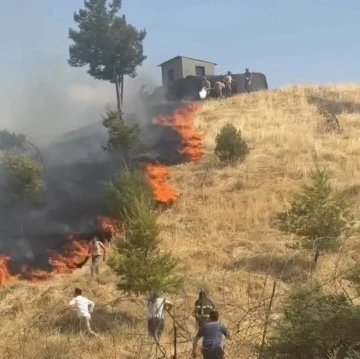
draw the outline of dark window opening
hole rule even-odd
[[[168,81],[169,83],[175,80],[175,76],[174,69],[172,69],[168,71]]]
[[[196,66],[195,68],[196,76],[205,76],[205,68],[202,66]]]

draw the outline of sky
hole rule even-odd
[[[358,17],[360,2],[356,0],[244,0],[198,0],[194,1],[174,0],[123,0],[122,13],[126,14],[127,21],[141,29],[146,27],[147,35],[144,46],[147,59],[142,67],[136,80],[126,80],[129,103],[131,91],[145,81],[153,85],[160,84],[161,78],[159,64],[177,55],[197,58],[218,63],[216,73],[224,73],[229,70],[234,73],[241,72],[247,67],[252,71],[265,73],[270,89],[295,84],[315,83],[320,84],[354,82],[360,81],[359,63],[360,51],[355,40],[360,32]],[[73,13],[83,6],[83,0],[24,0],[16,1],[0,0],[0,41],[2,49],[0,59],[2,71],[0,98],[0,126],[16,130],[22,130],[38,141],[44,138],[96,121],[107,105],[113,105],[115,98],[113,87],[105,82],[94,80],[86,74],[85,68],[70,68],[67,63],[69,46],[68,29],[74,26]]]

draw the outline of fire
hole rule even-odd
[[[69,273],[78,268],[87,260],[89,256],[88,249],[88,242],[85,240],[75,238],[73,235],[70,235],[67,240],[65,244],[62,252],[56,252],[54,251],[50,253],[49,262],[54,269],[54,273]]]
[[[169,171],[167,167],[159,164],[148,164],[144,167],[150,179],[150,182],[154,190],[154,194],[156,199],[161,203],[167,205],[171,205],[178,198],[178,194],[176,193],[175,189],[166,183],[169,177]]]
[[[113,235],[119,232],[119,229],[118,224],[116,220],[110,217],[101,216],[97,216],[97,220],[104,231],[107,234]]]
[[[174,111],[172,114],[159,116],[152,120],[153,124],[170,127],[179,134],[182,141],[180,147],[178,148],[178,152],[186,157],[187,161],[197,161],[201,159],[204,154],[204,152],[201,147],[202,143],[201,142],[203,136],[202,132],[195,130],[195,119],[200,105],[191,104],[193,105],[184,106]],[[166,183],[169,177],[169,171],[167,167],[159,164],[147,164],[145,169],[149,177],[155,193],[155,197],[160,203],[167,204],[173,204],[179,196],[173,188]]]
[[[7,283],[11,282],[11,281],[13,278],[9,272],[8,269],[7,265],[10,260],[10,257],[8,256],[1,255],[0,258],[0,284],[1,286]]]
[[[156,124],[173,128],[180,136],[182,140],[182,142],[179,149],[178,148],[179,153],[186,156],[187,160],[192,162],[200,160],[204,154],[204,152],[201,147],[203,134],[202,132],[195,130],[195,121],[197,113],[200,109],[199,105],[193,104],[192,105],[184,106],[176,110],[170,115],[160,116],[152,119],[153,124]]]

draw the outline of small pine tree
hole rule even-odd
[[[120,149],[124,153],[126,164],[129,164],[131,156],[140,149],[140,142],[141,130],[139,124],[134,124],[130,125],[126,124],[121,116],[117,112],[111,111],[107,111],[106,116],[103,116],[103,126],[107,129],[109,136],[108,143],[106,147],[103,148],[106,150],[111,151]]]
[[[111,212],[112,216],[124,224],[131,214],[131,209],[132,211],[134,201],[142,199],[147,205],[150,210],[154,209],[155,203],[154,196],[152,188],[147,179],[140,170],[135,170],[131,171],[126,167],[119,172],[118,175],[114,181],[109,181],[105,186],[105,194],[109,208]]]
[[[174,258],[168,253],[161,253],[159,248],[160,241],[158,237],[160,232],[155,215],[150,209],[147,201],[142,197],[133,199],[130,211],[127,212],[128,234],[126,240],[117,239],[115,242],[115,248],[109,260],[109,265],[118,277],[118,289],[128,293],[132,293],[137,295],[147,293],[154,290],[160,292],[166,291],[170,288],[176,287],[180,282],[180,278],[173,274],[176,264]]]
[[[215,139],[216,145],[214,152],[217,157],[222,161],[231,162],[231,163],[239,160],[243,160],[249,151],[248,147],[244,139],[242,138],[241,131],[236,129],[232,124],[228,123],[222,127],[220,131],[217,135]]]
[[[14,195],[21,199],[24,203],[28,202],[37,205],[43,205],[45,200],[45,186],[41,176],[41,166],[36,161],[29,157],[12,151],[7,153],[4,157],[3,164],[9,176],[9,180],[8,180],[10,192]]]
[[[279,229],[286,232],[295,234],[303,239],[303,247],[315,249],[315,264],[321,250],[332,250],[338,248],[339,240],[344,233],[347,223],[352,221],[351,203],[346,196],[333,190],[329,183],[329,176],[326,170],[321,170],[318,167],[312,174],[312,186],[303,186],[303,192],[295,195],[294,199],[289,210],[282,212],[277,215],[279,222]]]

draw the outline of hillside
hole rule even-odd
[[[360,85],[293,87],[239,96],[224,100],[210,100],[202,105],[197,118],[197,127],[204,132],[203,144],[207,154],[198,162],[171,167],[171,182],[181,195],[178,201],[160,216],[164,248],[171,249],[181,262],[179,269],[186,274],[187,282],[184,292],[170,298],[176,303],[175,315],[179,323],[179,353],[189,352],[182,357],[189,358],[195,321],[190,315],[199,287],[205,286],[217,304],[223,321],[233,333],[233,340],[226,345],[227,358],[247,358],[250,344],[261,341],[264,319],[264,311],[268,306],[274,280],[278,281],[273,309],[275,313],[290,283],[297,281],[308,273],[310,254],[289,248],[292,237],[279,232],[273,225],[274,214],[285,207],[296,191],[307,182],[315,160],[330,171],[333,186],[351,194],[356,203],[357,219],[360,214]],[[88,267],[75,273],[62,276],[51,282],[32,283],[18,282],[0,289],[0,351],[2,359],[65,359],[151,358],[148,352],[156,350],[146,335],[145,311],[140,301],[130,301],[115,290],[114,279],[108,269],[104,268],[101,277],[95,282],[89,281]],[[244,163],[234,167],[219,165],[213,154],[215,137],[221,126],[230,121],[240,129],[251,150]],[[76,320],[66,306],[71,297],[74,286],[81,286],[88,297],[96,302],[93,325],[104,339],[88,339],[77,334]],[[319,260],[318,275],[326,285],[337,270],[341,271],[359,260],[360,237],[352,236],[341,255],[326,255]],[[321,126],[322,118],[316,109],[319,103],[328,106],[335,112],[343,132],[339,134],[326,134]],[[168,317],[164,346],[168,355],[172,354],[172,323]]]

